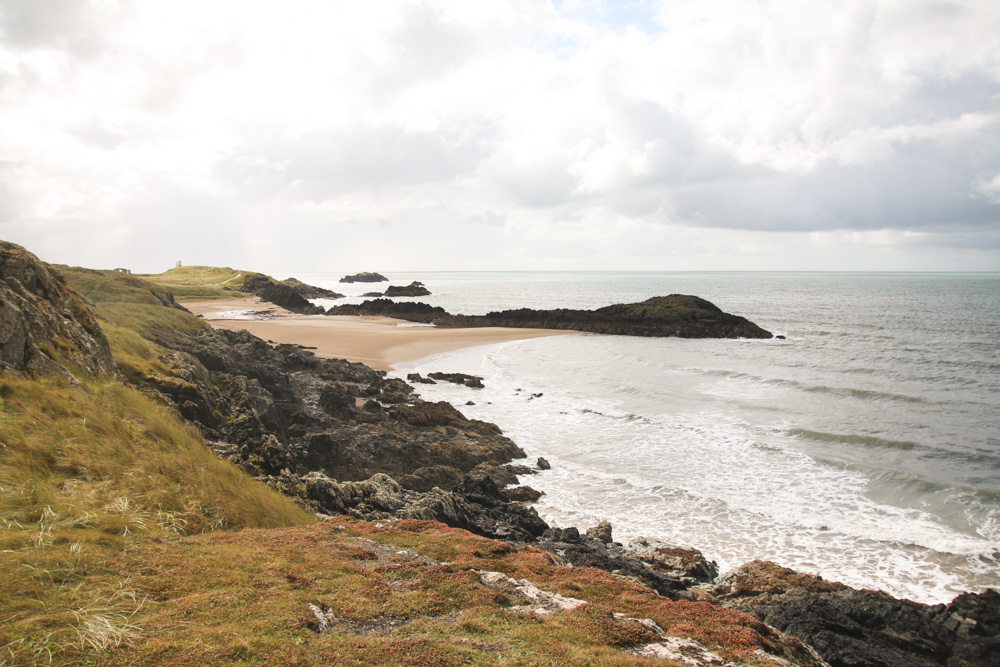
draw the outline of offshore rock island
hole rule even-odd
[[[0,475],[3,526],[0,643],[16,663],[158,665],[201,663],[291,664],[936,665],[993,665],[1000,649],[1000,594],[962,594],[948,604],[927,606],[845,586],[757,560],[724,575],[698,551],[643,539],[620,545],[607,522],[585,531],[548,526],[523,499],[534,496],[518,479],[535,475],[549,464],[524,465],[525,453],[493,424],[469,419],[449,403],[422,401],[411,385],[361,364],[320,357],[298,345],[269,343],[244,331],[213,330],[177,301],[254,294],[289,298],[274,280],[207,266],[145,278],[104,271],[48,266],[17,245],[0,242]],[[624,307],[640,332],[645,319],[663,320],[660,309],[705,310],[718,323],[724,313],[682,296],[674,305],[654,299]],[[587,311],[534,311],[526,320],[580,322]],[[483,378],[442,374],[436,378],[474,388]],[[741,323],[728,321],[718,330],[745,337]],[[681,332],[707,331],[695,316]]]
[[[332,306],[326,315],[380,315],[445,327],[503,327],[557,329],[594,333],[654,337],[673,336],[687,338],[738,338],[771,339],[773,335],[745,318],[726,313],[710,302],[695,296],[674,294],[651,298],[639,303],[613,305],[590,311],[565,309],[539,310],[525,308],[488,313],[482,316],[452,315],[440,308],[421,303],[402,303],[379,299],[356,305]]]

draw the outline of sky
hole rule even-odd
[[[757,270],[1000,271],[1000,2],[993,0],[381,0],[366,2],[291,0],[0,0],[0,239],[19,243],[48,262],[159,273],[180,261],[280,273],[447,270]]]

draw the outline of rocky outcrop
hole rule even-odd
[[[892,665],[965,667],[1000,664],[1000,593],[990,589],[980,594],[961,594],[950,603],[930,606],[894,598],[880,591],[860,590],[788,569],[766,561],[755,561],[738,568],[709,589],[713,600],[729,607],[756,615],[761,621],[808,642],[833,667],[871,667]]]
[[[490,313],[484,316],[455,316],[433,321],[439,326],[490,326],[571,330],[595,333],[653,337],[675,336],[685,338],[771,338],[772,334],[742,317],[726,313],[710,302],[695,296],[673,294],[668,296],[654,297],[640,303],[612,305],[591,311],[562,309],[549,310],[518,309]]]
[[[80,374],[114,377],[117,373],[108,342],[97,321],[80,296],[65,283],[61,276],[19,245],[0,241],[0,368],[12,372],[25,372],[32,375],[58,375],[73,381]]]
[[[288,286],[305,299],[314,299],[318,298],[331,299],[335,299],[344,298],[345,295],[339,293],[332,290],[309,285],[293,277],[280,281],[280,283]]]
[[[453,373],[433,372],[428,374],[429,378],[434,381],[443,381],[472,388],[484,388],[483,378],[479,376],[474,376],[461,373]]]
[[[646,585],[667,598],[694,600],[694,595],[686,592],[692,586],[711,581],[714,563],[708,563],[699,551],[691,549],[675,549],[686,553],[688,561],[704,563],[702,568],[694,568],[681,572],[670,566],[664,567],[664,560],[660,555],[645,548],[650,544],[643,539],[638,545],[626,547],[612,540],[610,524],[602,525],[582,536],[577,528],[554,528],[547,530],[533,546],[550,553],[562,563],[576,567],[594,567]]]
[[[448,317],[448,313],[442,307],[434,307],[421,302],[395,302],[389,299],[379,299],[366,301],[361,304],[348,304],[333,306],[324,313],[331,316],[342,315],[358,316],[358,315],[390,317],[403,320],[428,324],[438,319]]]
[[[338,281],[341,283],[351,283],[360,282],[364,283],[387,282],[388,278],[378,273],[370,272],[363,272],[355,274],[349,275],[343,277]]]
[[[301,295],[297,287],[292,285],[276,281],[267,276],[260,274],[253,274],[246,277],[242,286],[242,291],[251,293],[264,300],[298,314],[324,314],[324,308],[314,305]]]
[[[396,286],[390,285],[384,292],[384,297],[413,297],[428,296],[432,293],[420,282],[414,281],[406,286]]]
[[[774,337],[771,333],[742,317],[726,313],[710,302],[695,296],[675,295],[655,297],[639,303],[613,305],[590,311],[565,309],[537,310],[526,308],[489,313],[483,316],[452,315],[440,308],[435,308],[423,303],[397,304],[380,299],[350,306],[337,306],[327,311],[326,315],[383,315],[445,327],[506,327],[554,329],[606,334],[657,337],[710,338],[743,338],[766,339]]]

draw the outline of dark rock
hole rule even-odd
[[[386,282],[389,280],[380,274],[372,272],[362,272],[356,274],[348,275],[343,277],[338,281],[341,283],[350,283],[361,282],[365,283]]]
[[[473,406],[477,405],[473,401],[469,400],[464,405],[469,406]]]
[[[529,486],[519,486],[513,488],[505,489],[504,493],[508,500],[515,502],[536,502],[544,493]]]
[[[992,590],[977,594],[963,594],[948,604],[929,606],[894,598],[881,591],[858,590],[817,577],[796,572],[765,561],[754,561],[725,576],[710,592],[725,606],[754,614],[762,621],[810,643],[832,667],[901,665],[926,666],[946,665],[950,667],[1000,664],[1000,594]]]
[[[481,478],[488,477],[500,488],[516,484],[518,483],[518,479],[515,473],[507,466],[500,466],[493,462],[484,462],[476,466],[469,474],[472,478]]]
[[[419,373],[411,373],[407,375],[407,381],[412,382],[424,384],[437,384],[434,380],[427,378],[422,377]]]
[[[605,544],[609,544],[613,542],[612,531],[612,526],[610,522],[606,520],[602,520],[598,525],[587,530],[586,535],[587,538],[594,539]]]
[[[443,465],[430,465],[419,468],[411,474],[405,474],[398,476],[399,483],[405,488],[421,492],[427,492],[436,487],[449,491],[461,482],[464,473],[456,467]]]
[[[687,584],[667,574],[654,570],[616,543],[603,541],[591,535],[581,536],[576,528],[553,528],[544,532],[540,538],[532,545],[553,555],[559,562],[576,567],[594,567],[648,586],[661,595],[675,599],[693,599],[693,595],[686,592]]]
[[[718,575],[718,565],[713,561],[708,561],[701,552],[695,549],[674,546],[640,537],[630,543],[627,548],[628,552],[648,565],[654,570],[682,582],[687,586],[713,582]]]
[[[551,470],[551,465],[544,457],[539,457],[537,460],[536,465],[539,470]]]
[[[472,388],[484,388],[482,377],[459,373],[450,373],[434,372],[429,374],[429,378],[440,381],[446,381],[451,383],[463,385]]]
[[[313,299],[318,298],[333,299],[344,298],[344,295],[331,290],[309,285],[293,277],[291,277],[279,282],[288,286],[305,299]]]
[[[406,286],[390,286],[385,290],[384,297],[412,297],[427,296],[431,294],[422,283],[415,281]]]
[[[297,288],[283,283],[277,282],[267,276],[259,274],[251,274],[245,278],[241,290],[254,294],[264,300],[298,314],[322,314],[324,309],[309,302],[305,297],[301,296]]]
[[[422,303],[386,305],[379,299],[354,306],[338,306],[327,314],[370,315],[385,315],[445,327],[507,327],[569,330],[606,334],[661,337],[672,336],[688,338],[771,338],[772,334],[742,317],[726,313],[710,302],[695,296],[675,294],[651,298],[639,303],[613,305],[590,311],[564,309],[548,310],[520,309],[492,312],[482,316],[451,315],[440,308],[434,308]]]
[[[26,372],[35,376],[56,375],[75,382],[77,374],[82,373],[97,377],[114,377],[118,375],[108,342],[95,317],[81,296],[69,287],[57,273],[19,245],[0,241],[0,368],[13,372]]]
[[[367,292],[362,294],[362,297],[371,298],[378,298],[384,296],[382,292]]]
[[[447,315],[443,308],[431,306],[421,302],[407,302],[403,303],[395,302],[389,299],[380,298],[366,301],[361,304],[347,304],[334,306],[326,311],[326,316],[345,315],[356,316],[361,315],[390,317],[420,323],[430,323],[436,319]]]

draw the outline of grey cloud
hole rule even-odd
[[[1000,207],[974,194],[972,190],[976,170],[964,156],[946,148],[918,144],[899,147],[891,163],[877,167],[826,166],[808,174],[779,174],[763,169],[745,169],[745,177],[737,181],[706,182],[673,192],[678,214],[683,221],[703,226],[768,231],[810,231],[832,229],[905,229],[928,230],[965,229],[996,224],[1000,216]]]
[[[41,48],[67,48],[76,55],[85,57],[97,55],[105,49],[104,36],[106,31],[112,28],[112,23],[127,10],[114,6],[108,6],[77,0],[0,0],[0,28],[6,41],[13,46],[26,49]]]

